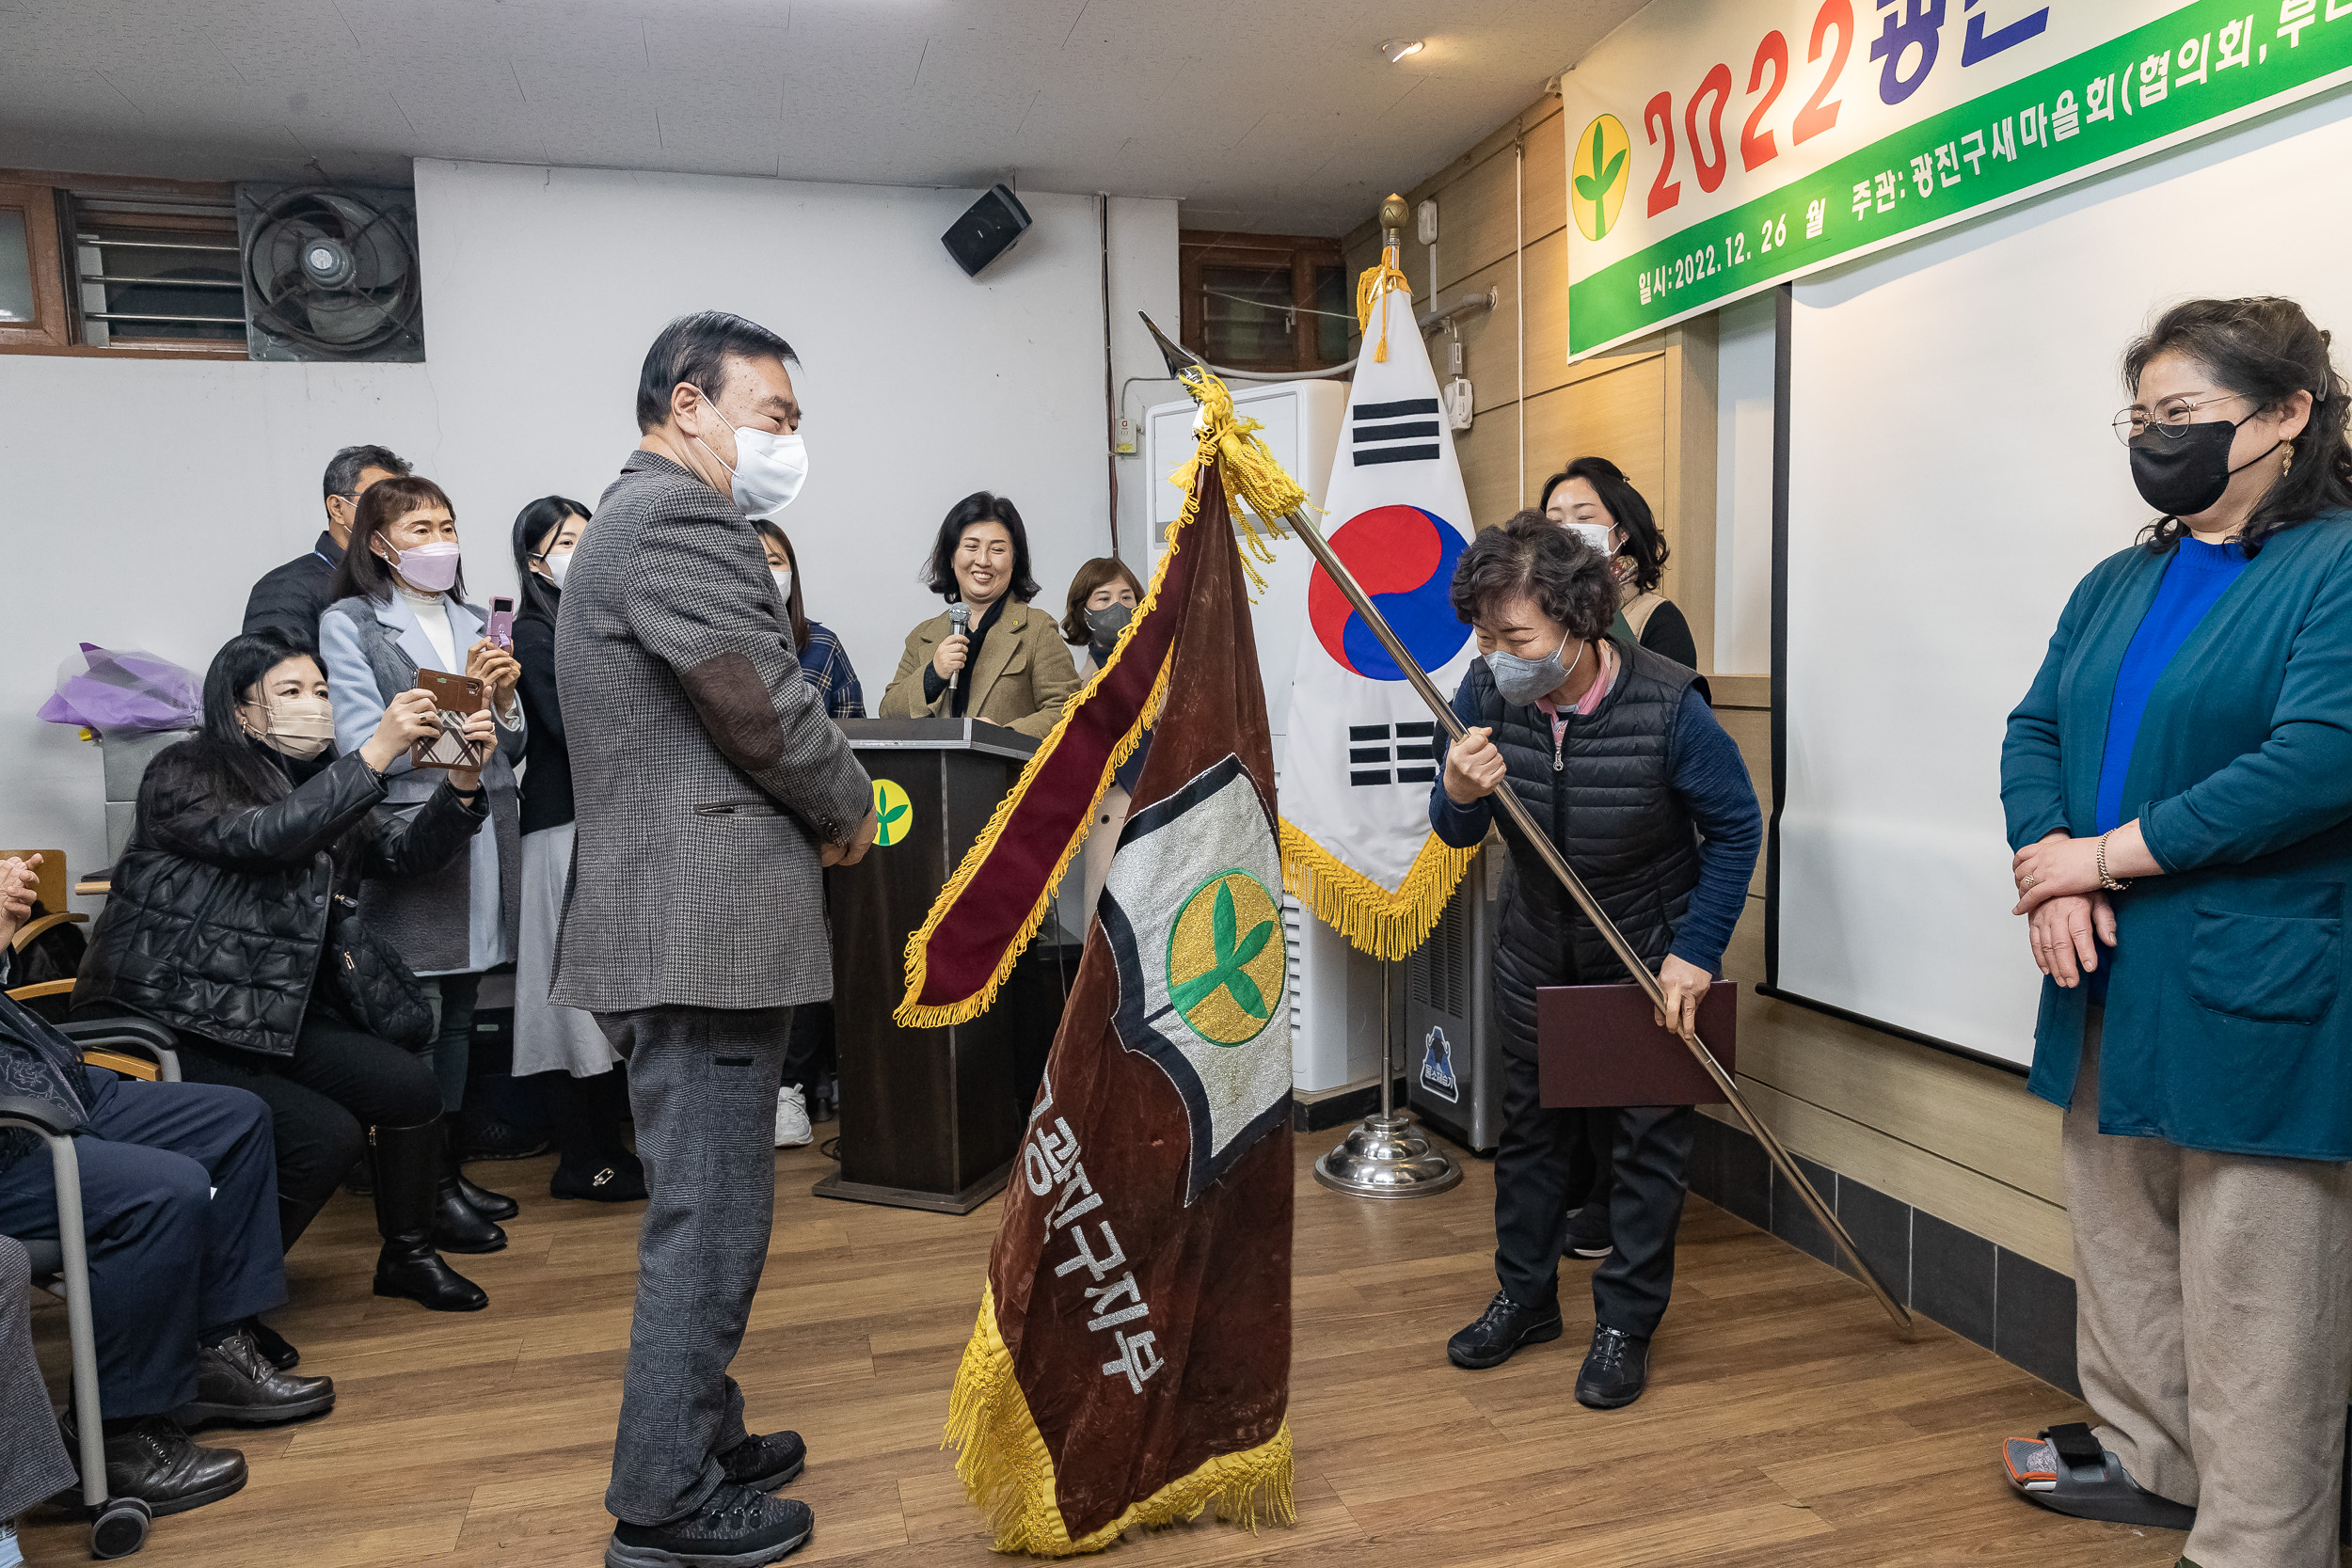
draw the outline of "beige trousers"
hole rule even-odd
[[[2201,1568],[2334,1568],[2346,1402],[2352,1395],[2352,1164],[2194,1151],[2155,1138],[2102,1135],[2097,1127],[2097,1069],[2103,1018],[2094,1008],[2061,1144],[2078,1297],[2078,1369],[2085,1398],[2101,1420],[2096,1433],[2141,1487],[2200,1510],[2184,1555]]]

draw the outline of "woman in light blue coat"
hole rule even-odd
[[[476,834],[469,853],[437,877],[368,884],[362,898],[372,925],[438,994],[438,1015],[433,1064],[446,1111],[453,1117],[464,1101],[476,995],[483,972],[512,960],[516,952],[520,897],[519,815],[514,764],[525,753],[525,721],[516,689],[520,668],[510,653],[485,640],[485,616],[465,601],[453,510],[445,493],[430,480],[413,477],[380,481],[362,499],[319,633],[340,740],[371,735],[389,697],[417,686],[419,669],[468,674],[485,685],[500,743],[480,775],[493,831]],[[406,811],[430,797],[442,781],[438,769],[415,770],[405,756],[387,768],[387,811]],[[476,1187],[459,1176],[459,1190],[484,1219],[473,1250],[496,1250],[504,1238],[493,1222],[515,1214],[514,1201]]]

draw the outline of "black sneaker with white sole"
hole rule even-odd
[[[757,1568],[782,1560],[803,1545],[813,1533],[813,1513],[803,1502],[772,1497],[729,1482],[722,1484],[694,1514],[667,1525],[645,1526],[617,1523],[604,1554],[606,1568]]]

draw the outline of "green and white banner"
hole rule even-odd
[[[1657,0],[1601,42],[1561,81],[1568,145],[1569,359],[1578,359],[1756,291],[2052,190],[2352,80],[2352,0]]]

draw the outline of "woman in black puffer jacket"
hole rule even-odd
[[[205,676],[203,734],[160,753],[144,776],[134,827],[73,992],[75,1016],[136,1014],[178,1033],[186,1079],[246,1088],[270,1105],[276,1129],[283,1244],[289,1247],[370,1144],[382,1248],[373,1291],[448,1311],[483,1307],[485,1294],[441,1261],[435,1247],[488,1252],[505,1241],[457,1195],[441,1160],[439,1096],[432,1070],[416,1053],[431,1040],[432,1018],[419,980],[357,916],[359,879],[429,875],[463,852],[486,815],[477,769],[457,770],[412,814],[373,813],[387,794],[381,769],[440,727],[434,697],[421,689],[399,695],[358,753],[336,757],[325,678],[310,646],[274,628],[231,639]]]

